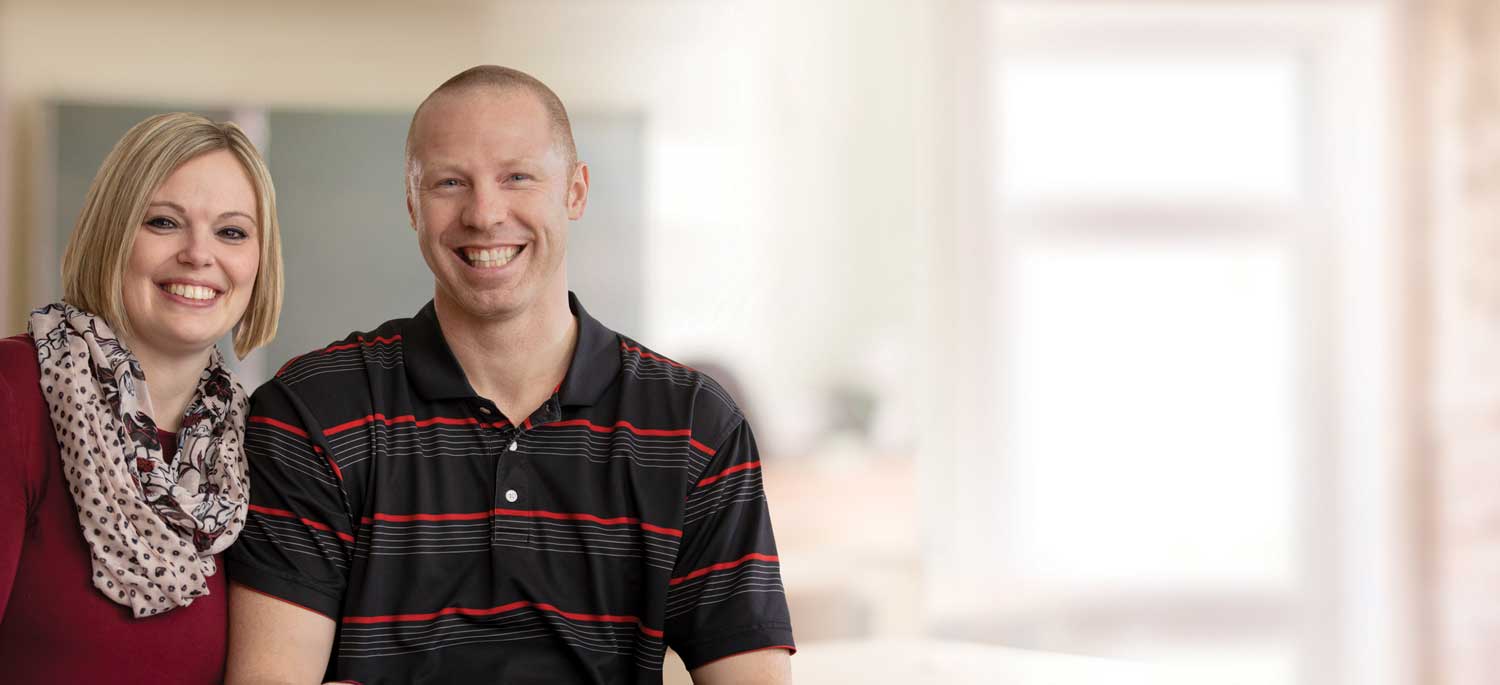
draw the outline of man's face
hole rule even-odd
[[[531,94],[523,90],[500,91],[482,88],[434,96],[421,112],[413,131],[411,176],[408,180],[408,208],[424,259],[435,276],[440,305],[456,307],[469,317],[502,321],[523,313],[547,296],[564,302],[567,286],[564,262],[568,221],[582,216],[586,200],[588,170],[580,164],[573,170],[556,141],[545,107]]]

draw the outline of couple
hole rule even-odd
[[[546,85],[514,69],[481,65],[447,80],[416,109],[406,141],[406,203],[422,254],[436,280],[435,297],[420,312],[294,358],[248,398],[213,345],[230,330],[239,357],[273,338],[282,298],[281,262],[272,181],[260,156],[238,127],[188,114],[162,114],[135,125],[116,145],[94,180],[63,260],[64,300],[33,311],[28,332],[0,345],[0,584],[0,668],[7,682],[228,683],[631,683],[660,682],[664,649],[676,649],[698,683],[788,683],[792,637],[753,436],[741,413],[716,383],[599,324],[566,288],[566,229],[585,209],[590,174],[577,157],[565,108]]]

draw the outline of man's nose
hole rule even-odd
[[[508,203],[503,190],[491,184],[476,184],[466,211],[465,223],[471,227],[479,229],[487,229],[504,224],[508,219]]]

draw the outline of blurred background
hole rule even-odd
[[[0,311],[7,334],[24,329],[26,311],[58,296],[58,260],[91,177],[113,141],[134,122],[158,110],[189,109],[241,123],[263,147],[278,187],[288,271],[287,311],[277,343],[240,365],[253,384],[295,353],[416,310],[432,291],[403,210],[400,157],[409,112],[440,81],[478,62],[520,67],[551,85],[569,106],[593,183],[588,215],[571,229],[571,281],[596,318],[681,361],[709,370],[736,391],[759,436],[799,647],[793,668],[802,683],[1249,683],[1259,685],[1475,685],[1500,681],[1500,10],[1494,0],[1199,0],[1188,2],[944,0],[363,0],[220,2],[0,0]]]

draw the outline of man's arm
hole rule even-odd
[[[667,604],[676,609],[664,620],[666,642],[680,656],[699,685],[730,683],[786,683],[788,654],[795,649],[769,513],[762,485],[760,458],[749,426],[739,417],[714,447],[702,450],[713,458],[691,478],[683,522],[683,538],[669,586]]]
[[[769,648],[730,656],[704,665],[689,672],[695,685],[790,685],[792,680],[789,651],[781,648]]]
[[[354,540],[346,499],[330,446],[320,440],[323,432],[312,412],[280,382],[273,379],[254,392],[246,428],[245,451],[252,488],[245,526],[239,538],[225,555],[231,580],[229,595],[229,648],[226,678],[231,683],[313,685],[321,682],[328,667]]]
[[[326,670],[335,634],[335,623],[326,616],[255,591],[237,583],[231,583],[229,598],[230,609],[228,657],[226,671],[226,685],[308,685],[320,683]]]

